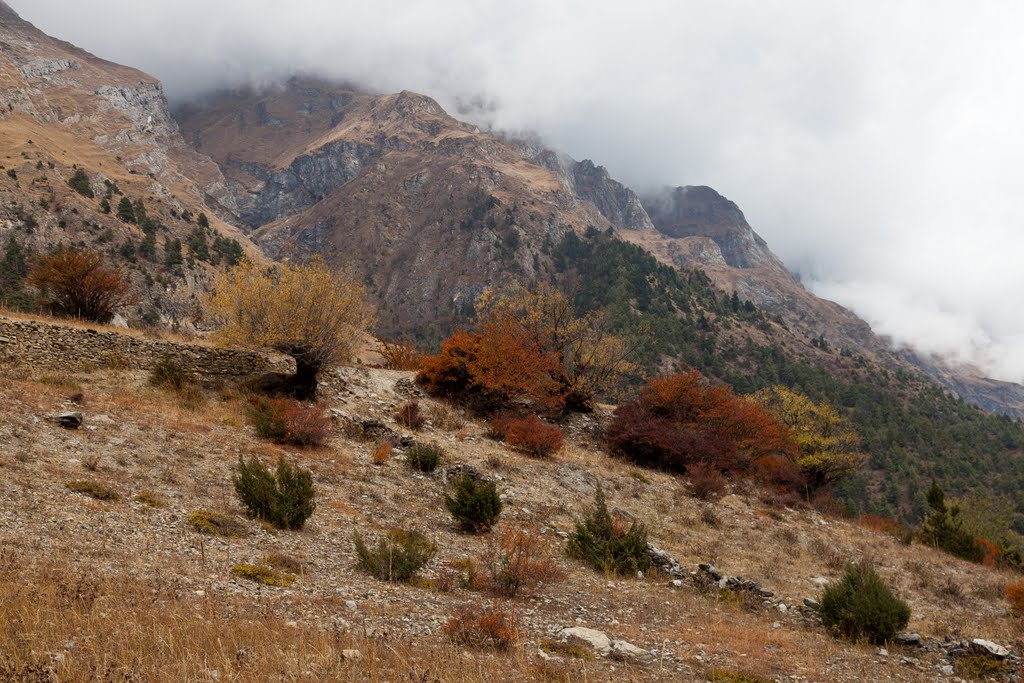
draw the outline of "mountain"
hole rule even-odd
[[[100,59],[72,45],[45,35],[4,4],[0,11],[0,143],[6,151],[5,174],[0,175],[0,245],[30,253],[42,253],[60,244],[92,247],[106,253],[109,259],[124,266],[141,302],[128,316],[185,322],[211,273],[211,257],[186,260],[190,238],[197,249],[212,250],[214,243],[228,251],[248,249],[253,256],[259,253],[238,229],[218,217],[232,215],[236,207],[217,165],[185,144],[170,111],[160,82],[143,72]],[[134,222],[119,221],[115,211],[102,205],[104,199],[115,208],[122,197],[127,197],[143,210]],[[164,254],[186,244],[180,265]],[[192,219],[206,213],[211,227],[199,229]],[[76,192],[67,182],[78,173],[86,181]],[[149,231],[152,248],[142,246]],[[12,292],[2,293],[11,301]]]
[[[751,229],[737,205],[707,187],[675,188],[642,198],[591,160],[576,161],[532,139],[497,135],[452,118],[431,98],[411,92],[376,95],[351,87],[298,77],[275,87],[218,93],[170,112],[158,82],[141,72],[107,62],[44,35],[6,11],[0,24],[0,64],[8,110],[0,113],[0,136],[8,145],[7,174],[0,176],[0,237],[6,246],[0,274],[7,273],[11,246],[40,253],[62,243],[99,248],[126,273],[143,301],[127,315],[134,322],[188,325],[212,275],[244,250],[255,259],[319,256],[357,268],[380,307],[380,334],[433,344],[457,326],[469,324],[480,292],[517,282],[550,282],[572,294],[579,311],[601,311],[615,332],[636,342],[637,384],[644,375],[686,364],[745,393],[780,382],[830,402],[853,420],[871,455],[871,467],[838,493],[849,510],[874,510],[913,519],[923,508],[920,490],[934,476],[957,495],[981,486],[1004,495],[1019,491],[1024,434],[1017,425],[970,408],[905,359],[895,355],[852,313],[807,293]],[[123,196],[145,213],[133,223],[104,212],[103,199],[118,204]],[[80,171],[89,177],[85,195],[68,184]],[[988,388],[990,405],[1008,396],[1006,388]],[[197,225],[203,212],[211,227]]]
[[[272,90],[223,93],[175,112],[186,138],[220,165],[239,206],[239,217],[266,252],[275,258],[302,251],[340,256],[363,271],[382,308],[382,332],[395,335],[413,328],[423,335],[437,334],[463,319],[482,290],[522,278],[535,281],[551,272],[551,249],[570,233],[582,233],[590,225],[603,230],[612,226],[590,203],[580,201],[555,170],[527,159],[512,145],[451,117],[431,98],[409,92],[377,96],[308,79],[294,79]]]

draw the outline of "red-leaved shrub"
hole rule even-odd
[[[696,371],[684,371],[670,376],[649,380],[638,399],[618,409],[607,432],[607,438],[614,453],[641,465],[686,473],[694,464],[703,463],[722,472],[741,472],[757,474],[757,464],[772,455],[791,460],[795,457],[796,449],[790,431],[766,410],[753,401],[735,394],[727,387],[714,385]]]
[[[1011,611],[1017,614],[1024,616],[1024,582],[1013,582],[1007,584],[1005,588],[1005,594],[1006,598],[1010,604]]]
[[[489,607],[467,606],[459,609],[443,627],[444,632],[453,643],[486,649],[505,650],[515,643],[518,637],[514,611],[500,602]]]
[[[547,457],[557,452],[562,448],[564,441],[564,435],[558,427],[546,424],[537,415],[531,415],[525,418],[510,421],[505,430],[505,442],[512,446],[537,457]]]
[[[693,496],[701,500],[718,499],[724,495],[727,483],[726,479],[718,469],[702,463],[699,463],[690,467],[687,472],[687,477],[690,483]]]
[[[331,432],[332,422],[319,404],[307,405],[293,399],[256,396],[251,399],[249,407],[249,417],[258,435],[278,443],[305,446],[322,446]]]
[[[557,581],[563,577],[563,573],[554,560],[549,542],[536,529],[527,529],[517,526],[507,526],[493,536],[481,559],[478,580],[479,586],[505,598],[512,598],[521,592],[534,589],[542,584]]]

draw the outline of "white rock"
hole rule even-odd
[[[1000,660],[1005,658],[1010,654],[1008,649],[988,640],[980,639],[971,640],[972,648],[981,654],[985,654],[992,657]]]
[[[611,652],[612,656],[626,660],[642,662],[653,660],[651,653],[626,641],[620,640],[616,640],[611,642]]]
[[[604,632],[584,627],[578,626],[569,628],[562,629],[559,635],[563,641],[578,640],[583,642],[593,649],[596,653],[602,656],[606,656],[611,650],[611,642],[608,636]]]

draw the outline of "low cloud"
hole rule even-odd
[[[737,202],[771,247],[822,294],[847,305],[896,340],[979,364],[1000,379],[1023,380],[1024,271],[1017,262],[1024,249],[1019,189],[1024,176],[1024,96],[1014,73],[1024,54],[1018,31],[1024,12],[1020,3],[884,2],[649,1],[636,3],[529,0],[514,3],[480,0],[341,2],[330,0],[202,0],[91,0],[13,0],[9,3],[41,28],[106,58],[140,67],[163,79],[171,96],[180,101],[214,88],[268,82],[302,71],[348,80],[382,92],[409,88],[429,94],[465,118],[508,131],[530,130],[577,158],[591,158],[637,189],[672,184],[710,184]]]

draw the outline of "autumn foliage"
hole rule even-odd
[[[551,411],[588,410],[595,396],[613,385],[630,367],[626,360],[629,350],[624,341],[609,334],[599,314],[576,316],[571,300],[561,292],[542,286],[535,291],[518,290],[500,298],[485,294],[478,305],[479,324],[474,332],[459,331],[443,342],[440,353],[424,359],[417,380],[429,393],[467,401],[488,412],[519,400],[527,400]]]
[[[808,495],[857,471],[865,462],[866,456],[860,449],[859,437],[846,419],[839,415],[833,406],[824,401],[816,402],[804,395],[782,386],[775,386],[755,393],[753,399],[763,406],[788,427],[792,434],[797,448],[795,462],[803,474]]]
[[[547,457],[556,453],[561,449],[564,443],[564,435],[561,429],[553,425],[546,424],[537,415],[531,415],[525,418],[510,420],[505,428],[504,440],[509,445],[536,457]]]
[[[109,322],[118,308],[133,303],[134,299],[130,292],[130,287],[117,270],[103,266],[102,256],[95,251],[61,249],[51,255],[40,260],[27,275],[28,282],[40,290],[49,307],[59,314],[78,317],[97,322]]]
[[[450,640],[457,644],[485,649],[506,650],[516,642],[518,633],[514,611],[502,603],[497,603],[488,607],[474,606],[466,606],[458,610],[443,627],[443,631]]]
[[[1024,582],[1011,582],[1006,585],[1005,590],[1005,596],[1010,604],[1011,611],[1016,614],[1024,616]]]
[[[332,269],[320,260],[300,264],[285,263],[266,270],[247,260],[219,275],[204,307],[219,328],[218,335],[222,343],[270,348],[292,356],[296,363],[296,373],[290,385],[282,388],[282,392],[289,393],[300,399],[314,398],[316,391],[316,379],[320,370],[348,359],[360,338],[374,321],[374,314],[362,282],[352,273],[343,269]]]
[[[746,398],[736,395],[727,387],[712,384],[697,371],[692,370],[650,380],[638,399],[617,409],[606,436],[615,453],[642,465],[678,472],[686,472],[696,465],[714,468],[722,472],[756,473],[758,468],[776,470],[771,476],[784,481],[798,478],[786,464],[795,456],[796,448],[788,429],[760,405]]]

